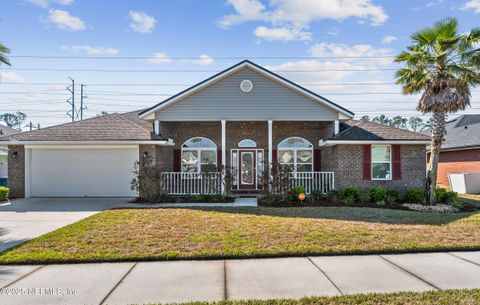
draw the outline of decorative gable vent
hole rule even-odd
[[[242,80],[240,84],[240,88],[243,92],[247,93],[251,91],[252,91],[253,87],[253,83],[249,80]]]

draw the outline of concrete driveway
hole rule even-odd
[[[128,202],[129,198],[28,198],[14,200],[9,204],[0,205],[0,252],[29,240],[97,213],[121,204]]]

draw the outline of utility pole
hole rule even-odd
[[[87,108],[85,105],[84,100],[85,98],[86,100],[87,96],[84,92],[84,88],[87,86],[83,84],[81,84],[81,92],[80,109],[80,120],[83,120],[84,116],[84,110],[88,109]]]
[[[71,106],[72,107],[70,111],[67,112],[67,115],[71,117],[73,123],[75,120],[76,111],[75,106],[75,80],[69,77],[69,78],[71,81],[73,83],[66,88],[71,94],[71,97],[67,99],[67,104],[68,102]]]

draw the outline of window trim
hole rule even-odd
[[[210,139],[206,137],[200,137],[196,136],[198,137],[192,137],[183,142],[181,146],[180,165],[180,169],[182,173],[202,173],[201,169],[202,165],[209,165],[211,164],[209,163],[202,163],[201,160],[201,152],[204,151],[213,151],[214,153],[214,163],[210,165],[218,166],[217,165],[218,161],[218,150],[217,152],[218,147],[216,143]],[[197,152],[198,160],[196,171],[194,172],[185,171],[184,169],[183,158],[183,152],[185,151],[195,151]],[[208,140],[212,142],[215,146],[216,147],[184,147],[185,143],[195,138],[199,138]]]
[[[380,181],[388,181],[392,180],[393,176],[393,171],[392,173],[393,168],[392,163],[392,145],[382,145],[378,144],[380,145],[371,145],[371,158],[370,162],[371,172],[371,180]],[[379,162],[374,162],[373,157],[373,148],[376,147],[389,147],[389,161]],[[389,174],[390,178],[374,178],[373,171],[374,164],[383,164],[385,163],[389,163]]]
[[[284,139],[277,144],[277,159],[276,161],[280,164],[294,165],[293,166],[293,173],[313,173],[314,171],[314,145],[308,140],[304,138],[296,136],[292,137],[289,137]],[[311,145],[311,147],[279,147],[280,144],[291,138],[294,138],[301,139]],[[308,149],[311,153],[311,162],[309,163],[298,163],[297,156],[298,151],[307,151]],[[293,164],[291,163],[281,163],[279,162],[280,158],[280,152],[283,151],[289,151],[287,150],[293,151]],[[311,171],[301,172],[297,172],[297,169],[298,165],[311,165]]]

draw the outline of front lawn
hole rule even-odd
[[[453,290],[439,291],[417,292],[407,292],[383,294],[368,294],[352,295],[333,297],[318,297],[304,298],[300,300],[288,300],[283,299],[275,300],[253,300],[210,302],[200,302],[184,303],[184,305],[276,305],[373,305],[377,304],[388,305],[449,305],[453,304],[458,305],[471,305],[480,304],[480,289],[474,289],[470,290]]]
[[[40,237],[0,254],[0,263],[37,263],[175,259],[291,256],[428,251],[480,249],[480,213],[438,214],[386,209],[336,207],[272,208],[260,207],[256,208],[203,208],[191,209],[179,208],[111,210],[100,213]]]

